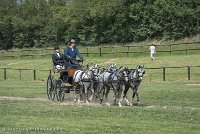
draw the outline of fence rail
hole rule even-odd
[[[114,55],[121,54],[126,54],[126,56],[129,56],[129,54],[137,53],[139,54],[143,54],[147,52],[148,52],[148,47],[151,45],[125,45],[123,46],[107,46],[89,47],[82,47],[78,48],[83,52],[80,52],[84,55],[88,56],[92,54],[93,54],[97,55],[101,57],[101,56],[110,54],[114,56]],[[32,57],[39,56],[43,57],[45,56],[49,56],[54,52],[53,48],[45,48],[41,49],[30,49],[16,50],[0,51],[1,58],[2,57],[10,57],[14,58],[15,57],[29,57],[34,58]],[[156,44],[157,48],[164,47],[166,47],[165,48],[161,50],[157,49],[157,52],[160,53],[168,53],[172,54],[174,52],[185,52],[187,55],[188,51],[199,51],[200,49],[200,42],[191,42],[189,43],[170,44],[164,45],[165,44],[157,45]],[[187,45],[186,49],[185,47],[180,49],[173,49],[173,46],[177,46],[180,45]],[[188,48],[188,46],[193,45],[194,45],[194,43],[196,48]],[[106,51],[105,50],[106,48],[110,49]],[[63,47],[62,49],[64,50],[65,48]],[[32,52],[37,52],[36,54]],[[134,52],[133,49],[130,48],[134,48]],[[92,50],[96,49],[95,50],[95,51]],[[48,53],[46,52],[47,50],[48,52]]]
[[[166,70],[169,69],[179,69],[184,68],[188,71],[186,71],[187,76],[187,80],[191,80],[191,68],[200,68],[200,66],[177,66],[175,67],[161,67],[149,68],[145,68],[145,70],[162,70],[162,80],[165,81],[166,81],[166,74],[167,76]],[[40,71],[44,71],[48,73],[49,74],[53,73],[52,72],[52,69],[47,70],[43,70],[29,69],[25,69],[19,68],[21,69],[11,68],[0,68],[0,70],[3,70],[3,78],[4,80],[8,80],[7,73],[8,70],[19,71],[19,78],[21,81],[22,77],[22,71],[29,70],[27,71],[32,71],[32,80],[37,80],[37,72]],[[200,75],[199,78],[200,80]],[[46,79],[45,77],[44,79]]]

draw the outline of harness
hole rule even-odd
[[[114,88],[113,82],[114,84],[114,82],[118,82],[119,81],[115,81],[113,80],[116,73],[117,72],[111,72],[108,78],[108,82],[112,87],[113,90]]]
[[[82,78],[82,76],[84,73],[88,76],[90,77],[91,75],[91,78],[93,78],[93,75],[88,74],[87,72],[83,72],[83,74],[81,76],[82,80],[80,81],[85,82],[92,82],[92,79],[90,79],[86,78]]]
[[[129,81],[128,84],[132,85],[130,86],[135,86],[139,85],[141,81],[140,80],[138,76],[138,71],[139,70],[135,69],[130,73],[128,79],[129,77]],[[132,78],[131,74],[133,74],[136,73],[136,74],[135,78],[134,75]]]
[[[78,70],[73,79],[73,81],[74,81],[78,73],[79,72],[82,70]],[[83,71],[80,76],[81,78],[83,74]],[[77,82],[78,83],[80,80]]]

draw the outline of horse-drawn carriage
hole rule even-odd
[[[81,60],[70,60],[69,65],[69,67],[65,67],[66,69],[61,68],[59,69],[54,69],[53,71],[54,73],[52,74],[50,73],[47,80],[47,93],[48,99],[53,101],[55,98],[56,97],[58,101],[63,101],[65,96],[65,93],[71,93],[69,92],[73,90],[73,76],[76,70],[82,70],[83,61]],[[58,79],[55,78],[55,74],[59,74],[57,73],[61,74],[60,75]],[[64,77],[68,76],[67,77],[67,78]]]
[[[104,99],[106,103],[106,105],[109,105],[108,99],[108,95],[111,89],[113,91],[114,99],[114,104],[121,106],[122,106],[120,101],[125,100],[128,106],[133,104],[133,100],[136,95],[137,99],[137,102],[139,102],[139,98],[137,90],[139,85],[142,80],[143,74],[145,73],[144,68],[143,66],[138,66],[134,69],[128,69],[127,67],[123,66],[117,69],[115,65],[110,65],[108,69],[100,68],[95,64],[87,65],[87,67],[83,69],[83,68],[79,63],[80,61],[75,61],[79,64],[75,63],[76,64],[70,64],[70,67],[71,68],[57,71],[61,74],[59,79],[55,79],[54,75],[50,74],[47,80],[47,91],[48,99],[53,101],[56,95],[57,100],[59,101],[63,101],[64,99],[65,93],[69,93],[70,91],[74,91],[74,102],[80,102],[81,99],[87,103],[89,103],[96,100],[100,102],[101,105]],[[126,95],[129,89],[130,87],[133,91],[132,100],[130,104],[129,102]],[[66,73],[68,77],[67,82],[64,77]],[[54,74],[56,73],[55,71]]]

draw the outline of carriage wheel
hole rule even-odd
[[[54,76],[50,75],[49,76],[47,80],[47,95],[49,100],[53,101],[55,97],[55,81]]]
[[[57,100],[59,101],[63,101],[64,99],[65,93],[64,89],[63,82],[60,78],[57,82],[56,91]]]

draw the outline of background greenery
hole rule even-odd
[[[177,39],[188,36],[191,36],[199,33],[200,27],[199,23],[200,13],[200,0],[119,0],[46,0],[1,0],[0,5],[0,49],[21,48],[44,47],[65,44],[69,38],[75,37],[79,39],[81,45],[95,45],[113,43],[127,43],[147,40],[148,39]]]

